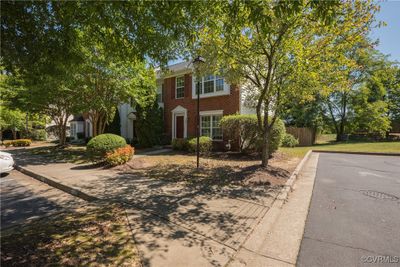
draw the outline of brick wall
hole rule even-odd
[[[172,136],[172,113],[171,111],[179,105],[187,109],[187,133],[188,137],[192,137],[196,136],[197,114],[197,98],[192,100],[192,78],[191,74],[185,74],[185,97],[181,99],[175,99],[175,77],[167,78],[164,81],[163,93],[165,126],[165,133],[170,139]],[[238,86],[231,86],[230,91],[230,95],[217,96],[204,98],[200,98],[200,111],[219,110],[223,110],[223,115],[235,114],[235,113],[239,112],[240,100],[240,94]]]

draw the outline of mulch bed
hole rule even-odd
[[[238,184],[248,186],[266,185],[275,186],[281,186],[286,182],[301,159],[289,157],[282,153],[277,152],[269,161],[268,167],[264,168],[260,166],[260,161],[258,155],[248,155],[237,153],[214,153],[210,155],[201,157],[200,162],[201,169],[198,173],[196,169],[196,157],[192,154],[181,154],[177,153],[166,155],[148,156],[133,159],[125,165],[114,167],[115,170],[122,173],[130,173],[153,178],[179,182],[183,181],[189,184],[200,184],[221,185]]]

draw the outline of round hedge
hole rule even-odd
[[[200,153],[206,154],[212,151],[212,140],[210,137],[206,136],[200,136],[199,139],[199,149]],[[196,152],[197,150],[197,138],[195,137],[189,140],[187,145],[188,147],[189,152]]]
[[[296,138],[291,134],[286,133],[286,134],[283,139],[282,142],[282,146],[285,147],[294,147],[298,145],[299,144],[299,140]]]
[[[87,153],[89,157],[96,160],[103,159],[104,159],[106,153],[114,151],[116,149],[123,147],[127,145],[125,140],[123,137],[113,134],[102,134],[93,138],[88,142],[87,147]]]

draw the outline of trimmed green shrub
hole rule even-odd
[[[188,149],[188,140],[184,138],[175,138],[177,139],[173,139],[171,143],[172,147],[174,150],[183,151],[187,151]]]
[[[29,135],[29,137],[33,139],[34,140],[41,141],[45,141],[47,138],[47,134],[45,129],[34,129]]]
[[[299,140],[296,138],[291,134],[286,133],[284,136],[283,140],[282,141],[282,146],[285,147],[294,147],[298,145],[299,144]]]
[[[96,160],[103,160],[106,154],[106,153],[114,151],[116,149],[123,147],[127,145],[125,139],[122,137],[117,135],[111,134],[102,134],[95,137],[94,137],[88,142],[87,147],[87,154],[91,159]]]
[[[229,115],[225,116],[221,119],[220,124],[224,134],[224,136],[232,140],[239,140],[239,150],[244,151],[251,150],[250,147],[256,142],[258,133],[257,122],[257,117],[254,115],[241,115],[235,114],[237,115]]]
[[[212,151],[212,139],[209,137],[205,136],[201,136],[199,139],[199,149],[200,153],[202,153],[206,154]],[[192,152],[196,152],[197,150],[197,138],[195,137],[193,138],[192,138],[188,141],[188,145],[187,146],[189,151]]]
[[[8,141],[3,141],[3,145],[7,148],[11,146],[12,144],[12,140],[6,140]]]
[[[124,146],[126,147],[118,148],[111,152],[106,153],[106,157],[105,159],[108,164],[112,166],[115,166],[124,164],[130,160],[131,159],[132,159],[134,152],[134,148],[129,145]]]
[[[15,140],[4,142],[4,145],[7,147],[11,145],[15,147],[21,147],[30,146],[32,142],[30,139],[17,139]]]
[[[229,115],[222,118],[220,124],[223,130],[225,136],[231,139],[239,140],[239,150],[246,152],[260,152],[262,149],[262,136],[258,129],[257,115]],[[269,149],[269,155],[273,154],[278,148],[281,144],[284,135],[286,131],[283,121],[277,118],[270,132]]]

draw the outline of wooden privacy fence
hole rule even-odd
[[[316,135],[314,130],[310,128],[304,128],[290,127],[286,127],[286,132],[293,135],[293,136],[299,140],[299,146],[310,146],[314,144],[315,142]]]

